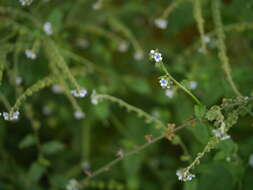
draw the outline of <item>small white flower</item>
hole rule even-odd
[[[19,119],[20,112],[18,111],[14,112],[12,114],[5,112],[3,112],[3,116],[4,120],[9,121],[14,121]]]
[[[157,19],[155,19],[154,23],[156,26],[157,27],[161,29],[166,29],[168,24],[167,20],[159,18]]]
[[[168,80],[164,79],[160,79],[160,81],[159,81],[162,88],[166,88],[168,84]]]
[[[198,52],[202,54],[206,54],[206,52],[201,46],[198,50]]]
[[[137,60],[138,61],[143,59],[143,54],[141,52],[137,52],[133,54],[135,55],[133,56],[135,60]]]
[[[252,153],[249,157],[249,164],[252,168],[253,166],[253,155]]]
[[[17,76],[15,81],[16,85],[18,85],[19,86],[22,82],[23,81],[22,77],[18,76]]]
[[[150,50],[150,54],[153,55],[154,55],[155,51],[156,50]]]
[[[74,114],[74,117],[79,120],[85,118],[85,114],[84,113],[80,111],[76,111]]]
[[[78,185],[79,187],[78,181],[75,179],[71,179],[67,185],[66,186],[66,190],[78,190],[79,189]]]
[[[209,36],[205,35],[203,38],[203,42],[207,44],[210,43],[211,40]]]
[[[198,84],[196,81],[190,81],[189,84],[189,88],[193,90],[197,88]]]
[[[195,176],[195,175],[190,173],[190,172],[185,173],[183,169],[178,170],[176,171],[176,175],[177,175],[179,180],[182,181],[190,181],[197,176]]]
[[[81,163],[81,168],[85,171],[92,169],[91,168],[91,166],[89,162],[85,161]]]
[[[96,91],[94,90],[93,89],[91,96],[91,103],[95,105],[99,104],[98,103],[98,100]]]
[[[129,47],[129,43],[125,41],[124,41],[120,43],[117,48],[119,52],[126,52],[127,51]]]
[[[229,162],[231,161],[231,157],[227,156],[229,157],[226,157],[226,161]]]
[[[38,57],[37,56],[32,50],[27,49],[26,51],[25,49],[25,54],[28,59],[30,59],[34,60]]]
[[[218,138],[222,141],[229,139],[230,139],[230,135],[228,135],[220,128],[218,129],[213,129],[212,131],[214,135],[214,136]]]
[[[85,89],[81,89],[78,93],[78,90],[71,90],[70,92],[74,97],[81,98],[85,97],[87,93],[87,90]]]
[[[156,64],[157,63],[161,62],[163,58],[162,59],[162,54],[160,53],[156,50],[150,50],[150,54],[151,58],[155,60]]]
[[[173,98],[174,92],[174,90],[170,89],[166,89],[165,93],[167,97],[172,98]]]
[[[20,4],[23,6],[27,6],[32,5],[30,4],[34,1],[32,0],[19,0]]]
[[[50,22],[46,22],[43,26],[43,29],[47,36],[48,35],[52,35],[53,34],[52,25]]]
[[[53,85],[51,89],[52,89],[53,93],[58,94],[62,93],[63,92],[63,88],[59,85],[55,84],[56,85]]]

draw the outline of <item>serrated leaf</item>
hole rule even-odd
[[[206,106],[201,104],[197,104],[199,105],[195,105],[194,108],[195,116],[200,119],[204,117],[206,112]]]

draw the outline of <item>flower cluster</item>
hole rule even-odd
[[[38,57],[37,56],[32,50],[27,49],[26,51],[25,49],[25,54],[28,59],[34,60]]]
[[[49,36],[53,34],[52,25],[50,22],[46,22],[43,26],[43,29],[47,36],[48,35]]]
[[[158,50],[151,50],[150,53],[150,57],[152,60],[153,58],[156,63],[160,63],[161,62],[163,58],[162,59],[162,55],[159,51],[158,53]]]
[[[184,171],[184,169],[179,169],[181,170],[177,170],[176,175],[177,175],[179,180],[182,181],[190,181],[197,176],[195,176],[195,175],[187,171]]]
[[[70,92],[74,97],[81,98],[85,97],[87,93],[87,90],[85,89],[80,89],[82,90],[77,91],[79,90],[71,90]]]
[[[32,5],[30,4],[34,1],[32,0],[19,0],[20,4],[23,6],[27,6]]]
[[[4,120],[9,121],[14,121],[19,119],[20,112],[18,111],[11,113],[3,112],[3,115],[2,113]]]
[[[71,179],[67,185],[66,186],[66,190],[78,190],[79,189],[78,185],[79,187],[78,182],[76,179]]]

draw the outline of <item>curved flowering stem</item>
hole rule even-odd
[[[152,122],[156,124],[157,128],[164,127],[162,128],[166,128],[165,123],[164,125],[161,121],[154,117],[149,114],[141,109],[131,105],[120,99],[110,95],[104,94],[93,94],[93,102],[96,98],[96,102],[97,101],[105,99],[118,104],[121,106],[125,107],[128,111],[131,111],[137,113],[139,117],[144,117],[148,123]]]
[[[197,119],[192,119],[188,121],[172,130],[167,133],[161,135],[151,140],[135,149],[129,152],[123,154],[117,158],[110,162],[104,166],[98,169],[93,172],[90,172],[88,176],[83,180],[79,182],[79,186],[81,187],[85,187],[88,181],[100,174],[105,172],[107,171],[119,162],[131,156],[139,153],[151,145],[161,140],[167,136],[175,133],[191,124],[192,122],[196,120]]]
[[[196,96],[192,94],[189,90],[182,85],[171,75],[170,74],[164,65],[162,61],[160,64],[161,68],[166,74],[167,77],[172,81],[180,88],[188,94],[197,104],[201,104],[201,103]]]

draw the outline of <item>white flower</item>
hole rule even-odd
[[[98,1],[94,3],[92,7],[94,10],[100,10],[102,8],[102,4],[101,0],[96,0]]]
[[[189,88],[193,90],[197,88],[198,84],[196,81],[190,81],[189,84]]]
[[[150,54],[152,59],[154,59],[156,63],[157,63],[161,62],[163,58],[162,59],[162,54],[155,50],[150,50]]]
[[[125,41],[124,41],[120,43],[117,48],[119,52],[126,52],[127,51],[129,47],[129,43]]]
[[[141,52],[137,52],[133,54],[135,55],[133,56],[135,60],[139,61],[139,60],[143,59],[143,54]]]
[[[155,19],[154,23],[156,26],[157,27],[161,29],[166,29],[168,24],[167,20],[159,18],[157,19]]]
[[[94,90],[93,89],[91,96],[91,103],[95,105],[99,104],[98,103],[98,100],[96,91]]]
[[[16,85],[18,85],[19,86],[22,82],[23,81],[22,77],[18,76],[17,76],[15,81]]]
[[[218,138],[222,141],[226,140],[230,138],[230,136],[226,134],[226,132],[220,128],[218,129],[213,129],[212,131],[214,135],[214,136]]]
[[[166,89],[165,93],[167,97],[172,98],[173,98],[174,92],[174,90],[170,89]]]
[[[56,85],[53,85],[51,89],[52,89],[53,93],[58,94],[62,93],[63,92],[63,88],[59,85],[55,84]]]
[[[19,119],[20,112],[18,111],[11,113],[3,112],[3,116],[4,120],[9,121],[14,121]]]
[[[32,0],[19,0],[19,2],[20,2],[22,6],[27,6],[32,5],[30,4],[34,1]]]
[[[71,179],[67,185],[66,186],[66,190],[78,190],[79,188],[78,187],[79,185],[77,180],[75,179]]]
[[[33,60],[37,58],[37,55],[31,50],[27,49],[26,51],[25,49],[25,54],[28,59],[32,59]]]
[[[44,32],[48,35],[52,35],[53,34],[52,25],[50,22],[46,22],[43,26],[43,28]]]
[[[207,44],[210,43],[211,40],[209,36],[205,35],[203,38],[203,42]]]
[[[253,154],[251,154],[249,158],[249,164],[252,168],[253,166]]]
[[[181,169],[176,171],[176,175],[177,175],[179,180],[182,181],[190,181],[197,176],[194,176],[196,175],[189,173],[191,172],[187,172],[187,173],[183,171],[185,170]]]
[[[78,93],[78,90],[71,90],[70,92],[74,97],[81,98],[85,97],[87,93],[87,90],[85,89],[81,89]]]
[[[168,84],[168,80],[164,79],[160,79],[160,81],[159,81],[162,88],[166,88]]]
[[[43,114],[45,115],[49,115],[53,112],[52,111],[48,106],[44,106],[42,110]]]
[[[74,117],[79,120],[85,118],[85,114],[84,113],[80,111],[76,111],[74,114]]]

